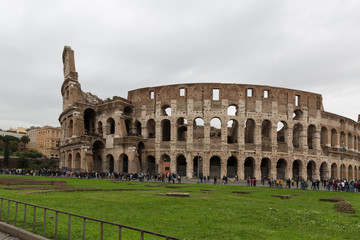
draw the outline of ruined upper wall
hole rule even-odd
[[[233,84],[209,83],[199,83],[195,84],[186,84],[170,85],[137,89],[128,92],[128,98],[136,109],[146,105],[146,109],[154,108],[156,102],[161,102],[162,105],[171,105],[171,101],[176,100],[176,104],[177,108],[186,108],[188,101],[193,101],[193,111],[201,111],[202,102],[207,101],[211,101],[211,109],[215,110],[222,107],[222,101],[227,101],[227,105],[238,105],[242,100],[245,104],[245,111],[251,112],[255,111],[256,103],[262,102],[262,112],[267,113],[271,113],[276,102],[278,114],[287,114],[287,107],[292,104],[294,109],[307,109],[308,113],[310,117],[315,117],[318,110],[323,110],[322,100],[322,96],[319,94],[296,90],[257,85]],[[219,92],[218,100],[214,99],[214,94],[217,88]]]

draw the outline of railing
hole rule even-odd
[[[62,211],[40,206],[6,198],[0,197],[1,201],[0,212],[0,221],[6,221],[6,223],[21,227],[26,230],[30,230],[36,234],[41,235],[41,229],[39,233],[39,228],[42,227],[42,236],[54,239],[70,239],[72,234],[71,230],[72,226],[74,227],[75,218],[81,219],[82,227],[82,234],[78,225],[78,227],[75,239],[84,239],[92,238],[104,240],[104,229],[106,225],[113,226],[112,230],[108,227],[111,233],[106,234],[108,238],[111,234],[111,239],[114,239],[114,229],[116,232],[115,234],[119,240],[121,240],[123,236],[126,239],[134,239],[137,235],[141,240],[145,239],[145,235],[149,235],[159,238],[169,240],[180,240],[180,238],[173,237],[145,230],[102,220]],[[91,225],[90,221],[100,224],[99,232],[100,236],[87,236],[86,231],[87,223]],[[49,228],[47,225],[48,218],[52,220],[50,225],[54,225],[52,233],[46,232]],[[61,220],[67,220],[67,232],[63,233],[59,232],[64,229],[64,223],[60,223]],[[7,201],[7,210],[3,211],[4,202],[6,206]],[[127,232],[128,235],[124,235],[124,230],[132,230]],[[94,226],[91,226],[91,232],[94,233]],[[43,222],[41,227],[41,220],[41,215],[43,215]],[[20,208],[23,210],[23,214],[19,214]],[[15,204],[15,209],[10,207]],[[3,220],[3,212],[6,214]],[[61,214],[65,215],[65,218],[62,218]],[[39,213],[38,209],[42,209]],[[9,216],[11,212],[13,216]],[[48,216],[52,214],[56,216]]]

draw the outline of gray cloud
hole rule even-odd
[[[214,1],[208,0],[156,1],[69,1],[17,1],[5,0],[0,3],[1,36],[0,41],[0,69],[1,77],[0,100],[0,128],[36,125],[57,125],[62,103],[60,88],[63,80],[61,54],[64,45],[69,45],[75,50],[76,66],[83,90],[92,92],[102,98],[117,96],[126,97],[127,91],[138,88],[167,84],[195,82],[219,82],[246,83],[284,87],[320,93],[324,99],[325,110],[357,120],[359,105],[356,91],[359,87],[360,63],[360,31],[358,27],[360,4],[356,1]]]

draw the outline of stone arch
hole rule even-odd
[[[162,131],[162,141],[170,141],[171,139],[171,124],[169,119],[164,119],[161,121]]]
[[[261,134],[262,150],[265,151],[271,151],[271,133],[272,125],[270,121],[269,120],[265,120],[262,122],[261,129]]]
[[[357,180],[358,180],[358,173],[357,166],[354,166],[354,179]]]
[[[146,172],[151,173],[149,174],[154,174],[156,170],[156,164],[155,157],[151,155],[148,155],[146,159]]]
[[[114,119],[110,117],[110,118],[107,119],[106,124],[106,133],[107,135],[114,134],[115,132],[115,123]]]
[[[315,125],[312,124],[308,126],[307,135],[307,144],[309,149],[315,149],[317,148],[316,143],[316,129]]]
[[[354,179],[353,173],[353,169],[352,165],[349,165],[348,168],[348,177],[347,177],[349,181]]]
[[[133,115],[133,109],[129,106],[125,106],[123,111],[124,113],[124,115],[131,116]]]
[[[179,155],[176,159],[176,170],[178,175],[182,176],[186,176],[186,168],[187,164],[185,156],[181,154],[182,155]]]
[[[335,163],[334,162],[331,166],[331,179],[336,180],[334,179],[338,179],[338,177],[337,164]]]
[[[155,123],[154,119],[149,119],[147,122],[147,128],[148,134],[148,138],[155,138],[156,134],[155,127]]]
[[[261,166],[260,164],[261,172],[261,177],[266,178],[264,179],[269,179],[270,177],[271,166],[271,162],[269,158],[263,158],[261,161]]]
[[[127,154],[124,153],[119,156],[119,172],[128,173],[129,171],[129,160]]]
[[[301,180],[303,164],[301,160],[295,160],[293,163],[292,167],[293,179],[300,180]]]
[[[320,143],[322,146],[326,146],[327,145],[329,141],[328,140],[328,131],[326,127],[322,127],[321,130],[321,134]]]
[[[233,119],[232,119],[228,121],[227,126],[227,142],[228,144],[237,143],[238,135],[238,126],[239,126],[237,121]]]
[[[334,129],[332,129],[331,132],[331,147],[335,147],[338,146],[338,142],[337,131]]]
[[[228,106],[227,111],[227,115],[230,116],[236,116],[237,114],[237,105],[233,104],[232,104]]]
[[[95,132],[96,114],[95,110],[91,108],[89,108],[84,111],[84,124],[85,134],[94,134]]]
[[[71,138],[74,134],[74,130],[73,132],[74,127],[74,123],[72,119],[70,119],[69,122],[68,126],[68,130],[67,133],[68,131],[67,137]]]
[[[232,178],[234,178],[237,173],[237,162],[238,162],[236,157],[234,156],[232,156],[227,159],[227,177]]]
[[[203,175],[203,160],[201,156],[195,156],[193,159],[193,176],[196,177],[200,177],[198,176],[202,177]]]
[[[177,119],[177,141],[186,141],[187,139],[187,122],[185,118],[182,117]]]
[[[137,120],[135,122],[135,132],[136,130],[135,134],[138,136],[142,136],[142,127],[141,123]]]
[[[293,147],[296,148],[301,148],[302,146],[301,135],[303,128],[301,124],[295,124],[293,130]]]
[[[340,147],[346,147],[345,143],[346,139],[346,135],[345,132],[341,131],[340,136]]]
[[[329,179],[329,173],[328,164],[326,162],[322,162],[320,166],[320,181],[327,180]]]
[[[204,120],[202,118],[198,117],[194,119],[193,126],[193,139],[203,139],[204,137]]]
[[[313,178],[316,177],[316,163],[312,160],[310,160],[307,165],[307,180],[317,180]]]
[[[287,123],[284,121],[279,121],[277,124],[277,140],[278,144],[281,143],[279,144],[284,143],[288,142],[287,141],[286,136],[287,138],[288,127]]]
[[[169,155],[165,154],[163,154],[160,159],[161,161],[162,169],[162,173],[166,174],[170,174],[171,173],[170,164],[171,159],[170,159]]]
[[[220,157],[216,156],[212,156],[210,159],[210,177],[212,178],[216,176],[219,180],[222,176],[221,175],[221,161]]]
[[[163,105],[161,108],[161,115],[164,116],[171,116],[171,106],[167,105]]]
[[[299,109],[295,109],[297,110],[294,110],[293,115],[293,120],[301,120],[303,116],[303,112]]]
[[[349,151],[351,149],[353,149],[353,138],[351,133],[348,133],[348,147]]]
[[[103,142],[101,141],[95,141],[93,144],[92,149],[93,147],[93,161],[94,171],[101,172],[103,168],[103,162],[102,155],[103,157],[105,147]]]
[[[110,173],[113,173],[115,169],[114,166],[115,168],[114,163],[114,158],[112,154],[108,154],[106,157],[106,161],[108,165],[108,169]]]
[[[221,137],[221,120],[219,118],[215,117],[211,119],[210,124],[210,139],[219,139],[220,141]]]
[[[125,119],[125,123],[126,133],[127,136],[131,136],[135,133],[132,132],[132,120],[130,119]]]
[[[69,152],[68,157],[66,163],[66,167],[69,169],[73,168],[72,167],[72,154],[70,153]]]
[[[255,161],[252,157],[248,157],[245,159],[244,166],[244,178],[247,179],[252,178],[254,177]]]
[[[245,123],[245,143],[256,143],[254,142],[255,138],[255,126],[256,128],[255,121],[252,119],[247,119]]]
[[[78,171],[81,169],[81,157],[80,153],[76,153],[74,161],[74,169]]]
[[[276,165],[277,173],[277,179],[285,179],[287,172],[287,164],[286,160],[281,158],[281,159],[278,160]]]
[[[139,142],[137,146],[138,159],[139,161],[140,170],[143,170],[142,167],[143,158],[145,154],[145,144],[143,142]]]
[[[346,168],[344,164],[341,164],[340,169],[340,178],[341,180],[346,179]]]

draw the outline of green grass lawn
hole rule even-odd
[[[205,185],[187,184],[173,186],[184,186],[184,188],[167,188],[161,184],[156,187],[145,186],[153,183],[140,183],[132,186],[127,182],[117,182],[104,180],[58,179],[67,181],[69,186],[78,188],[127,189],[145,189],[138,191],[90,191],[72,192],[48,191],[41,193],[36,190],[6,190],[0,184],[0,196],[90,217],[109,221],[181,238],[190,239],[359,239],[360,227],[360,193],[346,193],[303,190],[273,189],[258,187],[248,187],[229,185]],[[355,214],[338,213],[334,207],[334,203],[319,201],[319,198],[330,198],[341,195],[345,201],[352,203],[356,210]],[[81,239],[82,229],[82,220],[72,219],[72,239]],[[87,227],[87,239],[99,239],[100,225],[90,223]],[[190,198],[160,196],[155,194],[167,192],[190,192]],[[116,239],[117,228],[105,227],[105,239]],[[53,216],[49,213],[47,227],[48,237],[52,238]],[[39,221],[36,226],[37,233],[42,234],[42,211],[38,212],[36,216]],[[63,229],[60,236],[66,238],[67,217],[63,216],[60,222]],[[301,194],[284,200],[270,195],[290,195],[297,193]],[[254,191],[248,194],[235,194],[231,191]],[[29,211],[28,229],[32,229],[31,211]],[[134,235],[129,232],[124,239],[135,239]],[[4,202],[3,212],[8,207]],[[40,177],[35,179],[56,179]],[[23,218],[19,216],[17,221],[21,222]],[[0,176],[6,179],[10,176]],[[145,239],[154,239],[146,236]],[[203,191],[204,189],[213,191]]]

